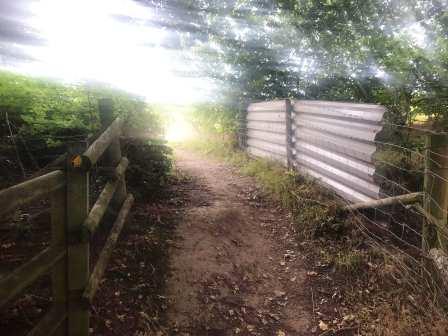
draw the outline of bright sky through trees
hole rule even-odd
[[[150,101],[169,102],[174,100],[178,102],[191,102],[206,96],[209,85],[204,79],[181,76],[175,74],[183,71],[191,65],[186,63],[180,50],[166,48],[162,45],[168,34],[164,29],[151,25],[149,21],[158,15],[154,10],[131,0],[63,0],[19,1],[14,5],[8,0],[0,0],[2,13],[21,33],[26,32],[28,37],[36,38],[38,44],[30,39],[23,41],[18,40],[3,42],[0,46],[6,49],[15,51],[26,58],[21,60],[14,57],[0,56],[0,67],[27,74],[57,78],[66,81],[92,81],[109,83],[117,87],[145,97]]]
[[[86,81],[105,82],[145,97],[150,101],[174,104],[207,101],[223,103],[233,110],[242,110],[249,102],[285,97],[369,102],[392,106],[406,120],[413,114],[423,113],[429,115],[442,116],[448,101],[447,39],[448,29],[448,0],[224,0],[14,0],[0,0],[0,67],[35,75],[54,77],[68,81]]]

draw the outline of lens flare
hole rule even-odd
[[[24,23],[34,31],[43,42],[38,44],[25,44],[15,46],[23,53],[29,56],[32,61],[19,62],[11,66],[1,66],[4,68],[29,75],[53,78],[67,82],[80,82],[91,81],[105,83],[143,97],[152,102],[165,102],[178,101],[188,103],[203,99],[210,87],[207,79],[178,75],[192,69],[192,65],[186,61],[182,50],[165,47],[166,43],[176,37],[175,33],[155,23],[160,19],[152,8],[131,0],[42,0],[30,2],[27,8],[31,14]]]
[[[181,115],[177,115],[172,121],[168,127],[166,131],[166,135],[165,136],[167,141],[174,142],[178,142],[192,139],[195,134],[194,130],[191,124]]]

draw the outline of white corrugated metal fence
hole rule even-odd
[[[381,123],[385,110],[383,106],[371,104],[360,104],[322,101],[312,101],[296,100],[291,103],[288,99],[268,102],[255,103],[248,106],[247,119],[247,151],[253,155],[270,158],[291,166],[302,172],[318,179],[332,189],[341,196],[350,201],[365,201],[380,198],[379,186],[374,181],[375,169],[373,162],[373,155],[376,149],[374,140],[376,136],[382,129]]]

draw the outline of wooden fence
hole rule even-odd
[[[100,105],[100,113],[103,125],[109,125],[101,135],[86,149],[86,144],[76,144],[71,147],[67,156],[65,167],[0,191],[0,215],[32,202],[49,196],[51,201],[51,241],[50,246],[11,273],[0,278],[0,307],[4,306],[22,292],[44,274],[51,272],[52,286],[52,307],[28,335],[56,335],[85,336],[89,334],[89,308],[126,218],[134,201],[133,196],[126,191],[125,172],[129,161],[122,156],[119,139],[123,128],[122,120],[118,118],[112,122],[112,106],[110,100],[101,100]],[[90,273],[89,258],[90,251],[89,242],[110,204],[118,213],[96,264]],[[89,208],[89,172],[101,159],[102,170],[107,173],[109,180],[93,206]]]

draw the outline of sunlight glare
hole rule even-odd
[[[169,37],[170,31],[152,24],[156,15],[151,8],[139,4],[131,0],[76,0],[43,0],[29,4],[33,16],[28,23],[46,42],[41,45],[20,46],[24,51],[37,61],[20,64],[16,70],[32,75],[52,77],[71,82],[88,81],[104,82],[144,97],[149,101],[172,101],[174,91],[176,101],[189,102],[200,100],[209,87],[206,81],[200,78],[187,78],[176,74],[192,66],[183,61],[181,51],[163,47],[163,43]]]
[[[166,133],[166,140],[172,142],[178,142],[188,140],[194,137],[194,130],[191,124],[185,119],[183,115],[179,114],[174,119],[167,128]]]

